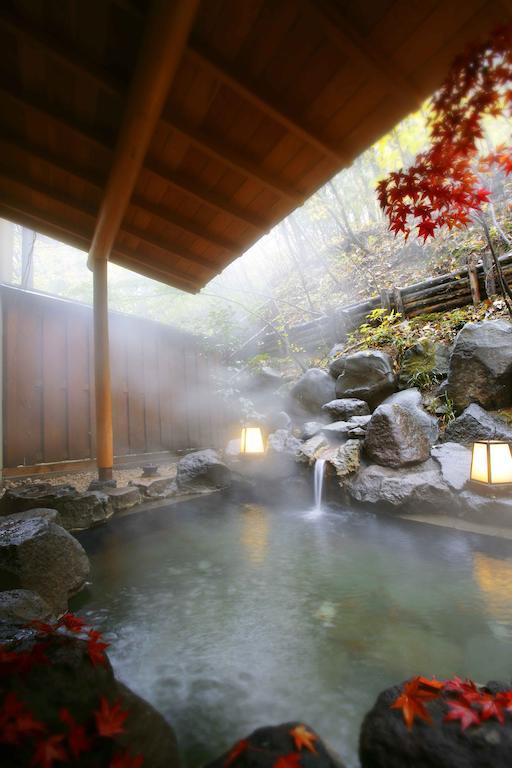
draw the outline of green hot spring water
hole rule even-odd
[[[186,764],[192,767],[214,757],[257,726],[292,720],[306,721],[336,748],[351,768],[356,767],[359,723],[381,689],[414,675],[469,676],[482,683],[490,679],[510,679],[512,627],[512,543],[364,513],[334,509],[315,516],[296,509],[276,509],[254,503],[235,504],[216,494],[207,498],[120,519],[80,537],[92,560],[92,585],[78,612],[107,636],[110,657],[118,676],[157,707],[175,727]]]

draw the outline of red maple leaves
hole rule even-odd
[[[128,716],[128,712],[122,710],[120,702],[110,705],[108,701],[105,697],[101,697],[100,702],[100,708],[94,713],[98,735],[106,737],[111,737],[124,731],[124,722]]]
[[[289,737],[291,737],[291,744],[295,751],[291,751],[281,755],[274,760],[271,768],[301,768],[301,753],[302,749],[314,754],[318,754],[315,745],[318,739],[317,735],[311,731],[303,724],[299,723],[288,732]],[[248,752],[261,752],[269,754],[270,750],[259,747],[253,744],[247,739],[243,739],[234,744],[234,745],[228,753],[223,764],[223,768],[230,768],[240,757]]]
[[[444,682],[417,677],[404,684],[402,691],[395,701],[391,704],[391,708],[401,710],[408,730],[410,731],[416,718],[432,723],[431,716],[424,703],[443,697],[447,706],[448,710],[444,716],[444,722],[459,721],[463,731],[473,725],[480,725],[490,719],[494,719],[503,725],[505,721],[505,713],[512,713],[512,690],[493,694],[486,690],[482,689],[470,680],[462,680],[459,676]]]
[[[481,210],[483,204],[489,201],[489,191],[483,188],[474,165],[478,151],[477,142],[483,135],[483,121],[486,116],[498,116],[505,109],[509,114],[512,110],[512,24],[495,30],[490,39],[482,44],[470,46],[466,53],[455,60],[448,76],[439,92],[433,97],[429,129],[432,141],[429,149],[418,155],[414,165],[407,170],[391,173],[377,185],[378,202],[390,221],[390,230],[396,234],[401,231],[407,238],[413,229],[425,241],[444,225],[450,228],[467,226],[471,212]],[[496,163],[506,175],[512,173],[512,148],[501,147],[480,161],[481,171]]]

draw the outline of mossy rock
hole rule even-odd
[[[421,339],[404,353],[399,374],[399,388],[418,387],[422,389],[426,389],[445,378],[448,373],[450,353],[450,346],[434,342],[429,339]]]

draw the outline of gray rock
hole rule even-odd
[[[355,477],[347,479],[346,486],[352,499],[358,502],[373,504],[385,504],[400,508],[404,512],[415,512],[424,508],[439,513],[446,513],[451,512],[454,501],[454,497],[448,485],[443,479],[439,465],[434,460],[430,459],[425,462],[410,468],[395,469],[376,465],[371,465],[361,468]]]
[[[34,620],[47,621],[54,618],[53,610],[49,604],[38,594],[33,591],[25,589],[15,589],[6,591],[0,591],[0,623],[8,623],[18,625],[25,625]]]
[[[341,486],[345,483],[346,478],[358,471],[361,463],[362,446],[359,440],[350,439],[330,453],[325,453],[323,457],[334,469]]]
[[[98,709],[102,696],[112,703],[119,702],[120,710],[127,713],[122,733],[113,735],[105,745],[94,744],[94,754],[78,760],[70,759],[69,765],[110,765],[112,754],[143,755],[145,767],[152,768],[179,768],[180,762],[176,739],[172,728],[150,704],[115,679],[108,657],[103,664],[92,665],[88,654],[86,641],[72,637],[58,635],[48,636],[31,634],[8,645],[10,652],[30,652],[36,641],[44,640],[44,653],[49,660],[49,664],[37,664],[31,667],[26,674],[5,681],[5,691],[14,690],[30,711],[36,713],[49,727],[49,733],[55,733],[59,723],[59,709],[64,708],[71,712],[79,723],[95,722],[93,713]],[[2,768],[15,768],[26,762],[20,762],[19,746],[2,745]]]
[[[270,455],[275,454],[286,455],[293,459],[295,459],[301,447],[301,441],[297,438],[290,434],[288,430],[281,429],[276,431],[268,436],[267,443],[267,453]]]
[[[139,493],[141,497],[155,500],[169,498],[177,494],[177,485],[175,477],[161,477],[156,479],[145,478],[129,481],[129,486],[135,488]]]
[[[333,420],[340,421],[346,421],[355,416],[364,416],[369,415],[370,412],[369,407],[367,402],[354,398],[342,398],[340,399],[336,399],[322,406],[322,410],[326,411]]]
[[[348,421],[338,421],[332,423],[328,425],[323,425],[321,432],[328,437],[335,439],[342,439],[346,437],[349,430],[352,428]]]
[[[396,379],[393,369],[391,357],[384,352],[368,350],[359,352],[339,358],[331,363],[329,370],[332,376],[336,376],[336,398],[354,398],[364,400],[373,409],[396,389]]]
[[[442,444],[434,446],[431,452],[432,457],[437,461],[440,466],[442,477],[449,487],[456,491],[461,491],[469,480],[470,474],[472,453],[471,450],[455,442],[447,442]]]
[[[363,440],[366,436],[366,429],[359,427],[355,427],[350,429],[347,433],[347,439],[354,439]]]
[[[325,435],[318,433],[301,444],[297,458],[298,462],[304,462],[312,465],[325,449],[329,447],[329,442]]]
[[[310,421],[303,424],[301,436],[303,440],[308,440],[319,432],[326,425],[322,422]]]
[[[418,402],[422,402],[418,390],[406,390],[391,397],[376,409],[366,429],[365,452],[369,459],[381,465],[398,468],[426,461],[430,455],[431,444],[437,436],[437,422],[419,407]]]
[[[462,414],[448,424],[444,434],[444,440],[448,441],[468,444],[478,440],[487,440],[498,439],[512,441],[512,430],[506,423],[490,414],[478,405],[474,403],[466,408]]]
[[[11,522],[8,518],[0,523],[0,578],[4,583],[36,592],[59,614],[67,610],[67,599],[81,589],[87,580],[89,573],[89,562],[86,554],[79,542],[63,528],[43,517]]]
[[[291,430],[292,422],[290,416],[284,411],[279,411],[271,414],[264,419],[265,424],[269,432],[272,432],[281,429]]]
[[[428,339],[421,339],[404,353],[399,374],[399,385],[403,388],[414,386],[422,386],[439,382],[447,376],[449,368],[449,363],[451,348],[447,345],[433,342]]]
[[[366,427],[371,420],[371,415],[364,416],[354,416],[349,419],[348,422],[349,425],[356,427],[366,428]]]
[[[333,380],[326,371],[318,368],[311,368],[305,372],[292,388],[291,395],[308,411],[314,413],[320,412],[323,405],[331,401],[336,397],[335,384]]]
[[[394,686],[381,693],[373,707],[364,719],[360,733],[359,752],[361,768],[508,768],[512,751],[512,724],[506,719],[503,725],[491,718],[478,725],[462,729],[460,722],[445,722],[448,694],[443,693],[439,698],[424,704],[432,722],[416,721],[410,731],[406,726],[402,712],[398,709],[393,709],[392,705],[403,691],[402,686]],[[502,683],[487,683],[483,690],[493,693],[508,690],[510,686],[509,681]]]
[[[107,493],[115,513],[127,510],[140,503],[141,503],[142,498],[138,488],[133,486],[131,487],[127,487],[113,488],[108,490]]]
[[[512,323],[502,319],[477,323],[469,323],[464,326],[457,336],[450,361],[447,392],[457,411],[461,411],[474,401],[486,409],[498,409],[512,404]]]
[[[176,480],[179,490],[189,490],[198,491],[229,487],[231,483],[231,471],[221,460],[218,453],[211,449],[189,453],[179,460],[177,467],[177,475]]]
[[[331,751],[329,747],[309,725],[295,721],[272,726],[266,726],[258,728],[244,739],[231,747],[228,751],[213,761],[206,764],[203,768],[224,768],[233,762],[235,768],[272,768],[285,756],[293,756],[301,759],[296,763],[299,767],[303,764],[309,768],[344,768],[344,764],[339,756]],[[314,736],[314,754],[304,749],[298,751],[290,732],[299,725]],[[241,745],[247,745],[246,749],[239,750],[236,760],[233,761],[233,749],[237,749]]]
[[[227,445],[224,452],[225,456],[230,459],[237,458],[240,456],[241,442],[241,438],[235,438],[230,440]]]
[[[41,507],[56,509],[59,513],[59,522],[68,530],[83,530],[104,522],[113,515],[113,509],[106,494],[99,492],[92,492],[80,493],[71,485],[58,485],[54,486],[48,483],[33,483],[6,490],[0,502],[0,515],[4,515]]]
[[[495,496],[485,493],[481,494],[469,487],[462,491],[459,497],[460,509],[460,516],[473,522],[488,525],[494,525],[506,528],[512,527],[512,499],[507,494]]]
[[[22,512],[12,513],[4,518],[0,516],[0,525],[7,520],[10,522],[27,520],[36,517],[40,517],[54,523],[61,524],[59,513],[56,509],[44,508],[32,508]]]
[[[101,480],[99,479],[93,479],[89,484],[88,491],[96,491],[105,492],[109,489],[116,488],[117,486],[117,481],[114,479]]]

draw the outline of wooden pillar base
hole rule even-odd
[[[101,482],[102,481],[112,480],[113,476],[113,468],[111,467],[98,467],[98,478]]]

